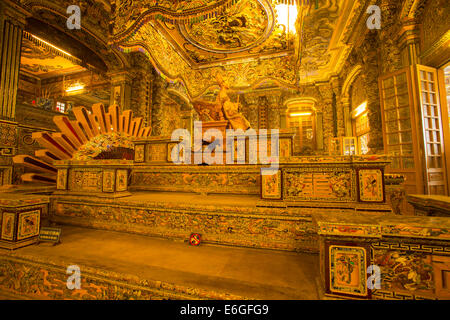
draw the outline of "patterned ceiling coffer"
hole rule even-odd
[[[141,26],[151,20],[157,20],[166,21],[170,23],[179,22],[197,22],[212,18],[223,12],[223,11],[239,2],[241,0],[117,0],[115,10],[113,33],[116,40],[121,40],[138,31]]]

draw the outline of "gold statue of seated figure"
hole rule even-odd
[[[239,129],[246,130],[251,127],[248,121],[239,111],[239,102],[233,103],[228,95],[228,86],[219,73],[216,78],[220,87],[220,90],[215,102],[211,102],[203,100],[195,100],[193,103],[194,109],[198,112],[201,121],[209,122],[212,121],[221,121],[228,120],[228,128],[231,128],[235,130]]]

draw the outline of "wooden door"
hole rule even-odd
[[[392,161],[390,165],[386,168],[386,173],[401,174],[406,177],[405,185],[406,192],[410,194],[423,194],[425,190],[423,182],[423,166],[420,154],[421,133],[416,119],[418,119],[415,96],[413,71],[412,67],[407,67],[396,72],[382,76],[379,80],[383,133],[385,154],[391,157]]]
[[[444,151],[445,150],[443,130],[443,125],[440,101],[438,77],[436,69],[420,65],[416,65],[416,74],[418,87],[418,91],[420,98],[420,110],[422,122],[424,152],[425,168],[426,170],[425,181],[427,188],[427,193],[433,195],[447,195],[447,178],[446,163]]]

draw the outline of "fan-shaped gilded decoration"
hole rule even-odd
[[[76,107],[73,111],[77,120],[71,120],[65,116],[55,116],[53,120],[60,131],[55,133],[41,132],[34,132],[31,137],[46,149],[35,151],[35,156],[27,155],[18,155],[13,158],[14,163],[27,167],[38,173],[25,174],[21,177],[23,181],[31,181],[55,184],[57,171],[53,165],[53,161],[64,160],[120,159],[133,160],[133,138],[149,137],[151,133],[151,127],[144,127],[142,118],[133,118],[131,109],[121,113],[119,106],[115,105],[110,106],[107,113],[103,104],[94,104],[92,108],[92,112],[83,107]]]

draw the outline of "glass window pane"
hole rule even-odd
[[[392,88],[385,88],[384,93],[384,97],[386,98],[393,97],[395,95],[395,91],[394,87],[390,87]]]
[[[397,132],[399,130],[397,121],[390,121],[392,122],[387,122],[386,127],[386,129],[388,133]]]
[[[397,134],[389,134],[388,137],[388,144],[390,145],[394,144],[398,144],[400,142],[399,139],[399,135]]]
[[[388,152],[390,156],[400,156],[401,154],[401,146],[399,145],[392,145],[394,146],[389,146],[388,148]]]
[[[385,99],[385,109],[391,109],[396,107],[396,98],[394,97],[389,98]]]
[[[426,76],[425,71],[420,71],[420,78],[424,80],[426,80]]]
[[[407,131],[409,132],[405,132],[401,133],[401,139],[402,143],[408,143],[412,141],[411,138],[411,132]]]
[[[410,105],[409,104],[409,96],[406,94],[402,94],[404,95],[399,95],[398,98],[398,106],[402,107]]]
[[[402,158],[402,165],[404,169],[409,169],[414,168],[414,159],[412,158]]]
[[[390,110],[386,112],[386,120],[388,121],[397,120],[398,116],[397,118],[397,110],[395,109],[391,110]]]
[[[400,86],[406,84],[406,77],[405,73],[401,73],[400,75],[396,76],[396,80],[397,86]]]
[[[413,148],[412,144],[406,144],[401,146],[402,154],[404,156],[413,155]]]
[[[383,80],[383,87],[385,88],[389,88],[394,86],[394,83],[393,78],[390,78]]]
[[[400,122],[400,130],[404,131],[405,130],[410,130],[411,128],[411,123],[410,119],[404,119],[406,120],[402,120],[398,121]]]
[[[429,83],[428,86],[429,84],[428,90],[432,92],[435,92],[435,87],[434,83]]]
[[[440,126],[439,119],[437,118],[433,120],[433,124],[434,123],[433,129],[440,130]]]
[[[431,105],[432,104],[436,104],[435,93],[431,93],[429,95]]]
[[[399,114],[400,118],[405,119],[409,118],[410,114],[409,113],[409,108],[407,107],[405,108],[400,108],[399,110]]]

